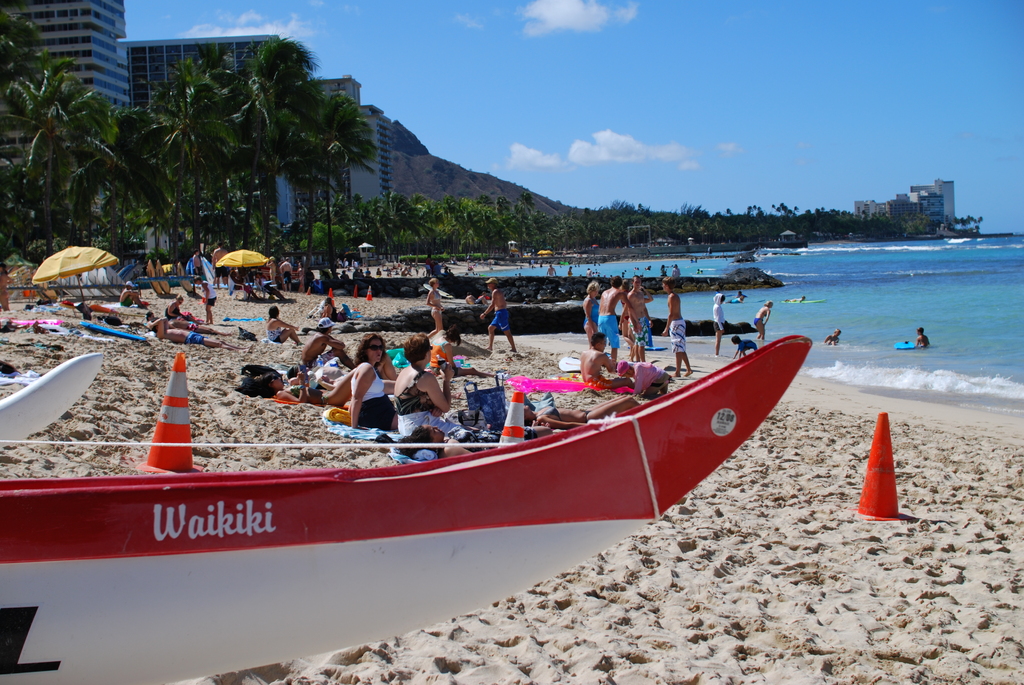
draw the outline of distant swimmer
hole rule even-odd
[[[915,343],[915,347],[922,348],[926,348],[930,346],[930,342],[928,338],[924,333],[923,327],[918,327],[917,332],[918,336]]]
[[[837,328],[833,333],[827,336],[824,340],[824,344],[829,345],[837,345],[839,341],[841,330]]]

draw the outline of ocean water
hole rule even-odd
[[[807,335],[815,344],[801,373],[863,388],[871,392],[1024,416],[1024,237],[957,239],[943,241],[816,245],[787,254],[765,254],[755,265],[787,284],[784,288],[747,291],[748,299],[742,304],[724,304],[727,321],[751,321],[764,300],[771,299],[775,306],[766,330],[768,341],[792,334]],[[703,259],[696,263],[678,260],[608,263],[593,267],[606,274],[658,276],[662,265],[678,264],[683,275],[720,275],[733,269],[730,259]],[[682,315],[688,319],[711,319],[712,293],[681,294]],[[922,326],[932,345],[927,349],[897,350],[892,346],[899,341],[914,341],[917,327]],[[653,317],[666,316],[666,296],[661,295],[648,307]],[[820,344],[836,328],[842,329],[841,344],[834,347]],[[781,301],[802,297],[826,302],[814,304],[788,304]],[[544,275],[547,267],[522,271],[522,275]],[[722,350],[730,356],[735,348],[725,339]],[[694,339],[696,354],[704,352],[700,337]],[[576,275],[586,274],[586,265],[572,269]],[[564,276],[568,267],[562,266],[556,270]]]

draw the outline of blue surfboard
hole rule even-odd
[[[902,342],[897,342],[893,345],[895,349],[915,349],[916,346],[915,343],[908,341]]]
[[[131,340],[140,341],[146,341],[145,337],[112,328],[89,322],[80,322],[79,325],[87,329],[95,332]]]

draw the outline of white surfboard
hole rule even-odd
[[[213,284],[215,280],[215,271],[213,266],[209,260],[204,257],[202,259],[204,278],[207,282]]]
[[[445,291],[438,289],[438,293],[440,294],[443,299],[455,299],[454,296]],[[422,288],[425,292],[429,292],[431,289],[428,284],[423,284]]]
[[[45,428],[55,421],[81,397],[99,372],[102,364],[103,354],[95,353],[80,356],[65,362],[55,368],[30,385],[0,401],[0,439],[11,440],[21,440]]]
[[[568,372],[576,372],[580,371],[580,362],[579,358],[567,357],[559,360],[559,366],[560,370]]]

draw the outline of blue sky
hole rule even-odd
[[[882,201],[938,178],[955,181],[957,215],[984,216],[984,232],[1024,231],[1024,2],[916,2],[847,2],[627,0],[388,0],[336,2],[332,0],[176,0],[168,3],[125,0],[128,40],[276,33],[300,39],[319,56],[322,77],[352,76],[362,84],[362,104],[374,104],[409,128],[434,154],[476,171],[489,172],[576,207],[601,207],[618,200],[670,211],[688,203],[714,211],[742,212],[750,205],[852,210],[855,199]]]

